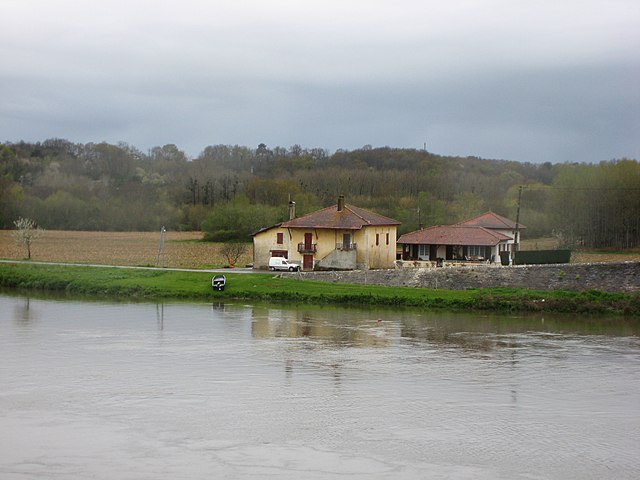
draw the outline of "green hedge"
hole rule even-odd
[[[519,251],[515,253],[514,264],[518,265],[533,264],[555,264],[570,263],[571,250],[536,250],[534,251]]]

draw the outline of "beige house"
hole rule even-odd
[[[393,264],[396,258],[396,244],[398,221],[389,218],[361,208],[346,204],[342,195],[335,205],[295,219],[294,203],[290,204],[290,220],[259,231],[253,235],[254,251],[254,268],[267,268],[269,257],[280,256],[300,264],[303,270],[323,269],[330,270],[377,269],[393,268]]]

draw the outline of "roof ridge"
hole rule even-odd
[[[354,210],[353,208],[360,208],[349,204],[345,204],[343,208],[347,209],[363,221],[369,225],[371,225],[371,221],[367,219]],[[376,212],[372,212],[370,213],[374,213]],[[365,210],[367,209],[362,209]]]
[[[312,212],[300,217],[295,218],[283,223],[283,227],[288,228],[320,228],[343,229],[360,229],[364,227],[383,225],[398,225],[401,223],[396,220],[366,209],[345,203],[341,211],[337,211],[337,205],[334,205]]]
[[[487,233],[496,238],[500,238],[505,236],[491,229],[481,226],[476,226],[476,228],[479,228],[483,230]]]
[[[490,210],[484,215],[489,214],[491,214],[494,218],[498,220],[502,223],[507,227],[511,226],[507,223],[507,221],[511,222],[511,220]]]
[[[321,212],[330,209],[334,207],[337,207],[337,205],[333,205],[317,210],[313,211],[299,217],[295,217],[284,222],[281,223],[286,224],[287,224],[295,220],[298,220],[303,219],[312,215],[315,215],[319,213],[317,212]]]
[[[492,218],[495,222],[499,223],[503,228],[511,229],[515,223],[514,221],[491,210],[488,211],[465,220],[456,223],[453,225],[462,225],[467,224],[471,222],[476,222],[483,217],[488,217]]]

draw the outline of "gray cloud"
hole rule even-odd
[[[639,97],[640,59],[635,50],[640,41],[640,5],[636,0],[519,2],[506,0],[430,2],[416,0],[316,3],[287,0],[231,2],[192,0],[157,2],[143,1],[5,0],[0,7],[5,26],[0,33],[0,130],[4,140],[40,140],[56,136],[75,141],[125,141],[143,149],[172,142],[194,155],[210,144],[272,145],[353,149],[365,144],[420,148],[425,141],[432,152],[536,162],[593,161],[640,156],[640,101]]]

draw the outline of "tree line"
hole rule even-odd
[[[12,228],[15,218],[32,218],[43,228],[78,230],[155,230],[164,227],[177,230],[202,230],[209,240],[247,239],[252,232],[287,219],[289,200],[295,200],[298,215],[336,203],[337,195],[345,194],[348,202],[402,221],[401,233],[433,225],[454,223],[489,210],[514,219],[520,202],[520,222],[527,227],[524,234],[531,238],[555,235],[568,245],[628,248],[640,246],[640,166],[636,160],[621,159],[592,164],[536,164],[478,158],[442,156],[424,150],[364,147],[351,151],[341,150],[331,153],[321,148],[273,147],[261,144],[254,148],[224,145],[208,146],[193,160],[175,145],[158,146],[144,152],[128,144],[75,143],[62,139],[49,139],[38,143],[20,142],[0,144],[0,228]]]

